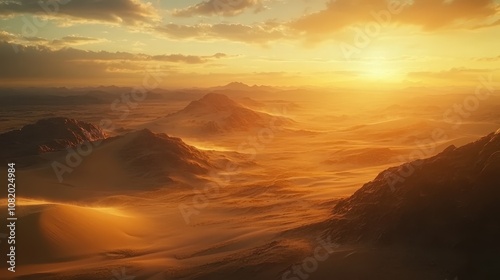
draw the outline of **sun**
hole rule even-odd
[[[376,79],[381,79],[389,77],[393,72],[394,70],[390,68],[388,64],[385,62],[379,59],[375,60],[374,60],[367,62],[365,67],[363,73],[366,77]]]
[[[365,78],[371,80],[375,80],[392,81],[397,80],[400,75],[400,70],[389,62],[382,59],[377,59],[373,60],[367,62],[363,68],[361,75]]]

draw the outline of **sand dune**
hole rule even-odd
[[[305,103],[293,112],[294,124],[274,131],[272,137],[264,139],[258,134],[260,121],[273,116],[260,114],[266,109],[249,109],[224,96],[213,94],[188,104],[188,97],[205,95],[202,90],[193,90],[173,103],[157,104],[145,103],[125,121],[117,121],[121,128],[97,145],[59,182],[51,166],[53,161],[64,163],[74,141],[62,142],[59,148],[41,153],[34,153],[35,162],[17,170],[20,197],[38,199],[23,205],[19,258],[20,279],[54,280],[69,279],[114,279],[118,271],[142,279],[282,279],[284,273],[314,253],[318,238],[330,234],[341,246],[307,279],[367,279],[387,275],[392,279],[444,279],[468,273],[459,269],[481,267],[475,259],[494,259],[494,252],[470,249],[476,239],[484,239],[494,250],[497,226],[493,220],[479,217],[495,216],[496,193],[485,182],[497,182],[498,144],[494,135],[467,148],[445,149],[451,145],[460,146],[499,126],[488,106],[476,113],[480,122],[473,118],[465,119],[459,128],[454,129],[439,117],[448,104],[424,107],[416,101],[401,107],[391,105],[393,101],[380,98],[372,106],[351,104],[346,99]],[[422,156],[426,164],[418,168],[394,194],[385,192],[387,185],[377,175],[383,170],[411,160],[419,141],[427,141],[435,128],[444,129],[449,139],[432,143],[436,147]],[[266,106],[285,97],[268,91],[264,97],[253,97],[249,103]],[[98,123],[103,109],[84,107],[77,114]],[[229,129],[214,133],[199,129],[211,121]],[[179,205],[192,207],[196,212],[187,224]],[[232,95],[230,89],[220,89],[232,97],[248,96],[248,88]],[[475,235],[463,228],[482,228],[482,234]],[[29,117],[45,116],[47,112],[33,110]],[[180,140],[172,135],[194,132]],[[442,244],[433,249],[425,244]],[[351,197],[365,182],[370,182]],[[444,150],[445,154],[432,157]]]
[[[402,153],[388,148],[362,148],[360,149],[341,150],[333,153],[330,159],[325,162],[328,164],[335,164],[350,165],[358,167],[365,166],[371,166],[376,165],[387,164],[396,161],[396,157]]]
[[[186,136],[191,137],[196,136],[201,138],[222,133],[251,131],[252,129],[280,126],[292,123],[292,120],[279,116],[274,116],[267,113],[260,112],[249,109],[241,105],[224,95],[215,93],[209,93],[199,100],[193,101],[183,109],[151,123],[147,127],[154,131],[166,132],[178,136]]]
[[[34,160],[29,168],[21,169],[20,181],[25,187],[19,190],[19,194],[28,197],[52,199],[67,201],[79,197],[81,201],[105,194],[111,194],[116,191],[123,192],[144,191],[167,186],[176,186],[180,184],[201,182],[209,170],[220,168],[231,161],[234,156],[225,156],[219,153],[201,151],[184,143],[181,139],[173,138],[163,134],[155,134],[147,130],[143,130],[92,142],[87,142],[83,148],[72,146],[73,142],[60,137],[60,151],[47,151],[41,155],[35,154],[30,155]],[[13,151],[16,159],[24,158],[24,153]],[[46,126],[48,130],[54,129],[49,125],[59,126],[53,122]]]
[[[58,204],[43,204],[35,205],[31,204],[24,209],[28,213],[21,218],[18,241],[18,249],[19,261],[24,264],[48,263],[57,262],[93,255],[100,255],[123,249],[134,250],[144,245],[142,238],[147,228],[147,222],[138,217],[130,216],[130,213],[123,213],[116,209],[97,208]]]

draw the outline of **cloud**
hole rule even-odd
[[[179,25],[171,23],[157,28],[156,30],[167,37],[174,39],[186,39],[209,40],[216,40],[223,39],[233,41],[255,44],[264,44],[281,39],[291,38],[286,29],[281,26],[270,22],[256,25],[234,24],[225,23],[213,24]]]
[[[34,43],[41,43],[39,44],[50,42],[50,41],[44,38],[38,37],[28,37],[26,36],[21,38],[17,36],[13,38],[13,41],[22,41]],[[10,40],[5,40],[8,41],[10,42]]]
[[[12,16],[22,14],[35,14],[50,17],[79,19],[93,21],[97,21],[130,25],[138,25],[142,23],[148,23],[157,17],[156,11],[150,4],[146,4],[138,0],[101,0],[97,1],[79,0],[21,0],[0,0],[0,16]]]
[[[149,64],[157,65],[160,63],[164,66],[172,68],[179,64],[204,64],[213,61],[229,57],[228,55],[221,53],[205,56],[198,56],[178,54],[160,55],[153,56],[144,54],[135,54],[126,52],[86,51],[73,48],[64,48],[55,50],[43,45],[36,45],[28,46],[16,45],[3,41],[0,44],[0,61],[10,67],[4,67],[0,68],[0,79],[7,79],[11,78],[24,79],[47,79],[51,78],[56,79],[69,78],[80,79],[100,77],[105,77],[114,73],[141,73]],[[71,38],[71,40],[77,40],[81,38]],[[13,52],[17,49],[17,53]]]
[[[452,68],[448,70],[440,71],[436,72],[430,71],[410,72],[406,75],[410,78],[425,79],[450,80],[456,81],[473,80],[477,80],[480,76],[485,75],[497,70],[493,69],[476,69],[460,67],[458,68]]]
[[[500,54],[499,56],[493,57],[487,57],[477,58],[476,61],[487,62],[493,62],[500,61]]]
[[[303,16],[290,22],[290,27],[313,37],[321,37],[326,40],[330,35],[348,27],[365,22],[397,23],[415,26],[427,31],[431,31],[443,28],[463,28],[472,29],[484,24],[494,18],[499,16],[500,6],[495,0],[457,0],[449,1],[427,0],[337,0],[328,2],[325,9]]]
[[[152,56],[151,59],[156,61],[173,62],[180,62],[188,64],[199,64],[206,63],[214,59],[219,59],[228,57],[228,55],[223,53],[216,53],[216,54],[209,56],[202,56],[184,55],[180,54],[162,55]]]
[[[234,16],[243,13],[247,9],[252,9],[253,7],[255,13],[262,11],[264,8],[263,0],[206,0],[196,4],[183,9],[177,9],[173,11],[172,15],[179,17],[207,16],[219,15],[226,16]]]
[[[103,39],[92,38],[90,37],[76,36],[72,35],[74,36],[67,36],[60,38],[62,39],[57,39],[50,41],[50,45],[58,47],[63,47],[80,45],[92,43],[96,43],[106,41]]]
[[[4,41],[13,44],[18,45],[34,45],[32,44],[42,45],[54,49],[58,49],[66,47],[88,44],[102,42],[106,41],[105,39],[88,37],[73,35],[65,36],[59,39],[50,40],[43,38],[39,37],[35,37],[21,36],[4,31],[0,31],[0,41]]]
[[[13,34],[5,31],[0,31],[0,41],[11,41],[15,39],[16,39],[16,35]]]

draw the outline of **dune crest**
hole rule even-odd
[[[184,175],[188,177],[195,174],[203,174],[207,173],[209,169],[214,167],[209,158],[205,153],[185,143],[179,138],[170,137],[164,133],[156,134],[146,129],[141,131],[133,132],[120,137],[128,142],[122,146],[118,152],[118,156],[128,165],[128,168],[139,176],[158,178],[162,177],[167,180],[169,175],[174,175],[179,176]]]
[[[225,95],[217,93],[209,93],[199,100],[193,101],[184,108],[178,111],[156,121],[148,127],[154,131],[159,130],[177,135],[186,136],[196,136],[201,137],[225,133],[249,131],[260,128],[282,126],[292,124],[293,120],[280,116],[276,116],[266,113],[255,111],[244,106],[236,102]]]

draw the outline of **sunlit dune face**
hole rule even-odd
[[[71,208],[75,210],[84,210],[90,212],[97,213],[95,212],[101,213],[105,216],[114,216],[118,218],[121,217],[126,218],[130,218],[135,217],[130,212],[126,212],[122,209],[114,207],[87,206],[77,205],[70,205],[63,203],[56,202],[52,202],[45,200],[20,198],[16,201],[16,205],[21,206],[27,207],[31,206],[52,207],[62,207]],[[30,212],[29,210],[26,211]]]
[[[19,246],[19,252],[26,256],[24,261],[28,264],[42,257],[47,261],[90,254],[101,254],[126,247],[131,248],[137,248],[144,245],[138,237],[144,235],[149,226],[147,222],[130,213],[126,213],[122,210],[110,207],[89,207],[32,200],[30,201],[23,200],[18,204],[23,206],[23,222],[19,224],[19,239],[23,241]],[[46,255],[44,258],[42,252]]]
[[[185,139],[185,142],[190,145],[195,147],[200,150],[209,151],[230,151],[230,149],[211,143],[205,143],[195,140],[193,140]]]
[[[19,205],[23,206],[38,205],[48,205],[53,204],[53,203],[43,200],[35,199],[19,198],[16,200],[16,204]]]
[[[111,207],[90,207],[87,209],[91,209],[105,214],[114,216],[119,217],[134,217],[129,213],[127,213],[120,209],[115,208]]]

